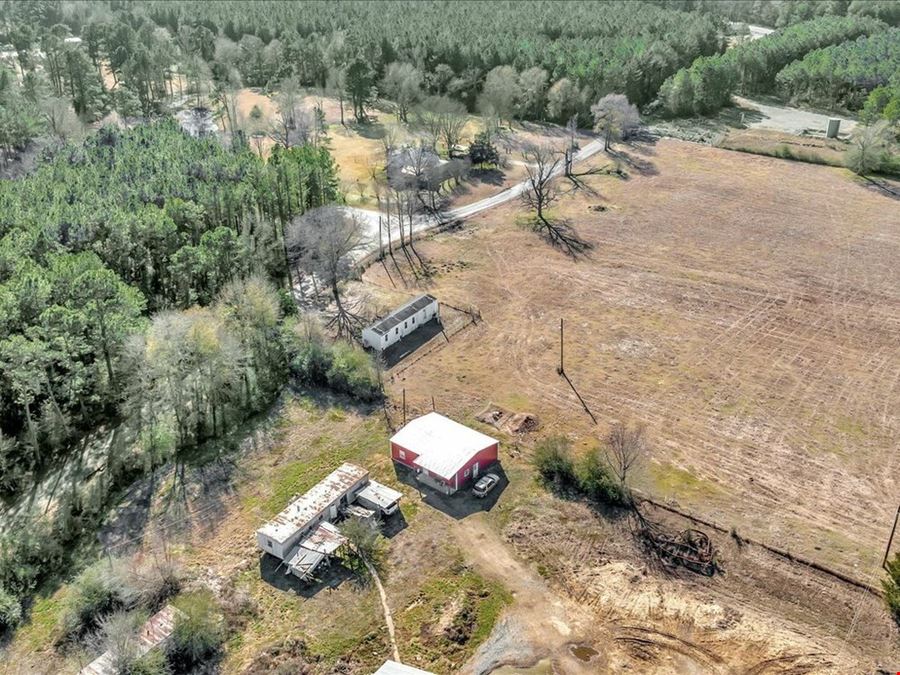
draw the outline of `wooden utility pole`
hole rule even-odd
[[[890,552],[892,544],[893,539],[898,525],[898,521],[900,521],[900,506],[898,506],[890,536],[888,541],[883,560],[882,567],[886,569],[887,567],[887,562]]]
[[[433,395],[431,398],[432,404],[432,410],[435,411],[436,411],[435,402]]]
[[[407,413],[406,400],[405,388],[403,388],[402,393],[403,420],[403,425],[406,426],[406,417]]]
[[[560,322],[560,358],[559,365],[557,370],[558,374],[563,375],[565,371],[564,370],[564,321],[561,317]]]

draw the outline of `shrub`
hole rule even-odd
[[[0,539],[0,585],[8,591],[20,597],[32,592],[40,582],[48,569],[59,569],[64,567],[66,560],[66,551],[64,544],[68,532],[63,528],[52,526],[46,519],[28,519],[16,523]]]
[[[182,597],[180,602],[176,603],[181,612],[176,619],[174,629],[168,645],[167,655],[169,663],[175,672],[186,672],[211,659],[219,650],[224,639],[224,629],[222,620],[211,594],[202,592]]]
[[[159,648],[153,649],[131,663],[128,675],[168,675],[171,671],[164,652]]]
[[[302,383],[313,386],[322,386],[364,401],[375,401],[381,397],[381,381],[378,366],[374,359],[362,349],[345,341],[329,342],[318,325],[311,321],[305,321],[294,327],[294,334],[288,337],[291,368],[294,375]]]
[[[292,334],[287,336],[286,340],[289,344],[290,361],[292,373],[301,383],[314,386],[325,386],[327,382],[327,373],[331,363],[331,353],[321,329],[315,322],[308,320],[299,323],[293,327]]]
[[[550,436],[539,442],[535,449],[533,462],[541,477],[545,482],[552,483],[560,487],[567,487],[577,486],[576,472],[574,462],[571,456],[571,449],[569,440],[563,436]]]
[[[896,622],[900,625],[900,553],[897,553],[892,560],[887,563],[888,573],[888,578],[882,581],[885,600],[889,611]]]
[[[132,606],[135,599],[134,593],[125,581],[125,571],[120,560],[112,565],[105,561],[100,561],[82,572],[72,583],[60,620],[64,640],[75,639],[100,627],[102,620],[114,611]]]
[[[137,561],[129,568],[128,581],[135,594],[140,605],[152,612],[158,611],[168,599],[177,594],[181,588],[184,577],[183,569],[172,560],[164,559],[162,560]]]
[[[381,397],[381,385],[378,369],[371,357],[362,349],[347,342],[340,341],[333,345],[331,351],[332,361],[327,373],[327,380],[330,387],[336,391],[344,393],[365,401],[374,401]]]
[[[100,650],[108,652],[113,670],[117,673],[131,675],[133,671],[133,665],[139,658],[139,631],[145,617],[141,615],[118,611],[105,616],[99,623]]]
[[[22,615],[22,606],[17,598],[0,586],[0,633],[15,629],[21,621]]]
[[[605,462],[604,457],[598,448],[587,453],[578,468],[578,484],[581,491],[591,499],[601,502],[612,504],[622,504],[626,500],[622,489]]]

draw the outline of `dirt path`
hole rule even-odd
[[[567,598],[552,590],[538,574],[516,557],[484,519],[483,515],[479,514],[460,521],[452,521],[451,530],[468,560],[482,574],[502,583],[513,595],[514,601],[505,619],[460,672],[464,675],[484,675],[503,665],[530,666],[542,659],[552,656],[559,673],[577,675],[594,672],[593,667],[576,659],[569,650],[569,644],[580,642],[590,630],[595,619],[591,614]],[[516,632],[516,639],[510,641],[509,634]]]
[[[427,214],[414,219],[413,232],[422,232],[436,227],[444,223],[468,219],[483,212],[507,203],[521,196],[526,190],[527,181],[522,181],[494,195],[470,204],[446,211],[436,215]],[[366,226],[369,243],[360,254],[362,256],[377,249],[379,244],[379,229],[384,215],[376,211],[352,207],[346,207],[362,218]],[[575,154],[573,163],[579,163],[602,151],[604,147],[603,139],[596,139],[588,143]],[[398,224],[391,220],[391,239],[398,242],[400,237]],[[564,172],[565,166],[561,162],[554,172],[554,176],[561,176]],[[408,234],[408,226],[404,224],[404,233]]]
[[[400,662],[400,657],[396,639],[394,623],[383,585],[375,569],[368,560],[363,559],[366,566],[374,582],[379,593],[392,650],[392,656],[395,661]]]

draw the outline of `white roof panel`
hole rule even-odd
[[[376,504],[382,509],[387,508],[399,501],[403,495],[399,492],[387,486],[370,479],[370,481],[367,486],[357,493],[357,498],[362,498],[372,503]]]
[[[387,660],[373,675],[434,675],[432,672],[426,671],[391,660]]]
[[[448,480],[452,478],[476,453],[496,443],[497,440],[439,414],[434,411],[411,421],[392,437],[390,441],[417,454],[416,465]]]

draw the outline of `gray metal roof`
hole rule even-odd
[[[357,499],[361,498],[377,505],[383,509],[387,508],[398,502],[403,496],[401,493],[387,486],[370,479],[370,483],[357,494]]]
[[[371,329],[377,334],[384,335],[400,323],[437,300],[433,296],[426,294],[417,297],[399,308],[395,310],[386,317],[372,326]]]

